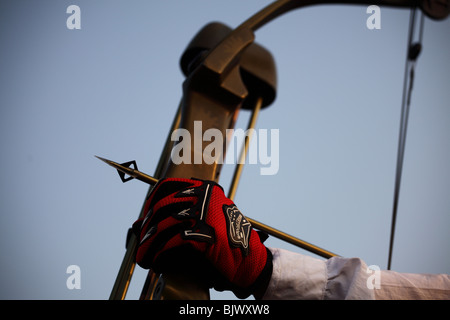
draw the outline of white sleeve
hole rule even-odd
[[[290,300],[353,299],[371,300],[376,299],[450,299],[450,277],[446,275],[425,275],[400,273],[389,271],[371,271],[360,258],[349,258],[335,257],[324,260],[280,249],[269,248],[273,255],[273,274],[263,299],[273,300],[278,299]]]

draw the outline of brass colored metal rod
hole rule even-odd
[[[177,109],[177,111],[172,123],[165,142],[162,153],[155,171],[155,177],[159,179],[164,176],[170,161],[171,153],[174,143],[171,136],[174,131],[179,128],[181,121],[182,108],[183,104],[183,100],[181,100]]]
[[[137,240],[136,235],[132,234],[127,247],[120,269],[109,298],[111,300],[124,300],[130,284],[132,276],[134,272],[135,266],[135,257],[137,245]]]
[[[262,96],[257,99],[257,100],[248,124],[248,137],[245,138],[243,147],[240,156],[240,158],[236,166],[229,190],[228,198],[232,200],[234,199],[237,189],[238,184],[240,179],[249,147],[252,134],[255,127],[257,118],[263,102]]]
[[[252,219],[246,216],[247,219],[251,224],[254,228],[264,232],[274,237],[287,242],[301,248],[325,258],[330,258],[334,256],[339,256],[336,254],[319,247],[300,239],[281,231],[274,228]]]
[[[182,110],[183,108],[183,100],[182,98],[178,106],[177,111],[172,123],[165,142],[162,153],[155,171],[155,177],[158,179],[162,178],[165,174],[170,163],[171,153],[174,143],[172,139],[172,133],[180,127]],[[161,300],[161,291],[157,290],[159,282],[159,279],[163,279],[162,275],[156,274],[151,268],[148,272],[146,280],[143,286],[141,291],[140,300]],[[146,201],[144,201],[141,211],[140,217],[143,217],[146,213],[144,209]],[[153,189],[151,185],[145,199],[147,200],[150,194]]]
[[[114,284],[109,297],[110,300],[124,300],[128,290],[135,267],[135,258],[137,247],[137,238],[132,232],[131,234],[127,246],[126,252],[124,257]],[[181,114],[181,102],[178,109],[167,137],[163,152],[161,156],[155,173],[157,177],[160,177],[164,169],[164,166],[170,156],[170,149],[172,142],[170,138],[172,133],[179,125]],[[98,157],[96,157],[115,167],[123,167],[123,166],[108,160]],[[158,181],[155,178],[145,175],[145,182]],[[144,216],[143,210],[145,202],[144,203],[139,216],[140,217]],[[132,172],[124,172],[127,174],[136,174],[136,170]],[[151,191],[152,187],[150,187],[147,193],[147,197]],[[150,183],[150,185],[154,185],[154,183]]]
[[[266,233],[272,236],[285,241],[306,250],[316,254],[325,258],[329,258],[337,255],[333,253],[295,237],[276,229],[257,221],[247,217],[248,221],[252,224],[253,227]],[[150,184],[156,184],[159,180],[137,170],[131,169],[131,171],[125,169],[129,169],[117,163],[103,158],[97,157],[108,164],[125,173],[137,179]]]

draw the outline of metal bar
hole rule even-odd
[[[281,231],[274,228],[252,219],[246,216],[247,220],[251,223],[254,228],[264,232],[274,237],[287,242],[301,248],[325,258],[330,258],[334,256],[339,256],[336,254],[319,247],[300,239]]]
[[[109,299],[112,300],[124,300],[135,268],[135,250],[137,246],[137,239],[133,234],[128,242],[127,249],[117,276],[112,290]]]
[[[127,244],[127,249],[111,292],[109,299],[112,300],[124,300],[135,268],[135,258],[137,246],[137,237],[131,232],[130,238]],[[170,138],[173,130],[178,127],[181,116],[181,103],[173,120],[172,126],[167,137],[164,149],[159,161],[155,174],[159,176],[167,159],[170,154],[172,140]],[[143,174],[140,180],[148,183],[152,185],[157,182],[157,179],[147,175]],[[96,157],[118,169],[124,167],[116,163],[112,164],[114,162],[98,157]],[[137,170],[126,168],[134,171],[126,171],[125,173],[133,176]],[[139,217],[143,216],[143,206],[142,208]],[[150,187],[147,196],[151,192],[152,187]]]
[[[251,139],[253,129],[255,128],[257,118],[260,110],[262,106],[263,101],[262,97],[259,97],[256,102],[250,118],[248,126],[248,130],[250,130],[249,135],[245,138],[243,147],[240,156],[240,158],[236,166],[229,190],[228,197],[229,199],[233,200],[235,196],[244,165],[246,157],[249,147]]]
[[[155,273],[150,270],[149,271],[147,276],[139,299],[142,300],[152,300],[155,298],[154,294],[156,290],[155,291],[158,282],[159,276]]]
[[[166,139],[166,141],[155,172],[155,178],[161,179],[166,171],[170,158],[174,142],[171,138],[173,131],[179,128],[181,122],[182,106],[182,100],[181,100],[178,107],[177,111]],[[149,270],[144,284],[141,291],[140,300],[156,300],[160,297],[155,297],[155,293],[159,278],[159,276],[151,270]],[[147,200],[153,187],[150,187],[146,197]],[[141,213],[142,215],[146,200],[144,201]]]

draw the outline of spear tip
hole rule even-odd
[[[99,156],[95,155],[95,157],[108,164],[111,165],[113,164],[113,161],[109,160]]]

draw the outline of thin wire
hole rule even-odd
[[[422,43],[423,36],[424,26],[424,20],[425,16],[422,11],[420,25],[419,42],[420,43]]]
[[[391,270],[393,248],[398,207],[402,172],[403,170],[404,154],[410,107],[411,95],[413,87],[414,71],[415,62],[420,52],[421,44],[423,36],[424,16],[422,13],[420,24],[419,42],[415,44],[417,52],[414,56],[409,55],[413,49],[413,35],[415,27],[415,15],[418,8],[412,8],[410,16],[409,33],[407,52],[407,57],[405,65],[405,69],[403,90],[401,114],[397,157],[396,170],[393,205],[389,251],[388,264],[387,269]],[[409,71],[409,88],[408,85],[408,69]]]

